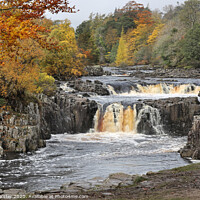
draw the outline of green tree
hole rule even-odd
[[[193,28],[190,30],[188,32],[185,36],[180,42],[180,47],[181,51],[180,53],[182,57],[183,58],[182,63],[183,66],[187,66],[200,67],[200,31],[200,24],[195,24]]]
[[[193,28],[194,25],[200,21],[200,1],[198,0],[187,0],[189,1],[185,1],[183,8],[180,14],[180,18],[182,22],[187,26],[185,27],[192,28]]]
[[[128,65],[128,50],[126,42],[124,35],[124,31],[122,28],[121,38],[120,36],[119,44],[117,52],[116,60],[115,62],[117,66],[124,66]]]

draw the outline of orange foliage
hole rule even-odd
[[[121,13],[125,13],[130,17],[136,19],[138,14],[139,13],[144,10],[144,8],[143,4],[137,3],[135,2],[137,1],[130,1],[121,9],[117,9],[117,12]]]
[[[151,26],[155,23],[154,22],[152,18],[152,13],[151,12],[147,10],[144,10],[140,12],[137,14],[138,21],[137,19],[137,24],[146,24],[150,26]]]
[[[33,42],[33,40],[38,42],[34,42],[34,48],[39,44],[44,47],[49,47],[49,45],[41,34],[42,33],[46,32],[46,28],[36,23],[36,19],[40,19],[48,9],[51,13],[66,12],[74,12],[75,7],[69,7],[68,1],[64,0],[30,0],[10,0],[8,1],[1,1],[0,4],[0,70],[0,96],[3,96],[7,98],[11,98],[16,95],[20,96],[27,92],[32,92],[35,90],[34,81],[38,78],[39,74],[38,66],[35,61],[35,55],[40,56],[36,53],[39,51],[27,45],[30,40]]]
[[[157,24],[154,19],[151,12],[147,10],[142,9],[144,10],[139,9],[137,13],[136,21],[135,22],[137,26],[136,28],[128,31],[126,35],[126,39],[128,43],[129,61],[131,63],[135,63],[137,58],[136,57],[137,52],[141,50],[140,49],[144,48],[148,48],[148,45],[150,45],[154,43],[159,33],[163,26],[164,25],[159,23]],[[138,64],[146,64],[148,61],[148,59],[144,57],[143,60]]]

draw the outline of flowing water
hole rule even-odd
[[[180,166],[187,165],[188,161],[181,158],[177,151],[186,141],[186,137],[173,138],[165,135],[159,135],[151,136],[129,133],[106,133],[94,133],[71,135],[67,134],[61,135],[54,135],[51,140],[47,141],[47,147],[29,155],[21,155],[17,158],[8,159],[0,161],[0,179],[1,187],[8,188],[12,187],[23,188],[29,191],[53,189],[58,188],[63,184],[72,181],[88,180],[97,177],[107,177],[110,173],[121,172],[132,174],[143,174],[149,171],[155,171],[167,169]]]
[[[115,71],[115,76],[89,77],[83,77],[82,80],[101,80],[108,88],[110,92],[110,96],[92,96],[89,98],[99,103],[99,108],[94,118],[94,126],[89,133],[72,135],[68,134],[57,135],[53,135],[51,139],[47,141],[47,147],[27,155],[22,155],[10,154],[5,158],[0,160],[0,188],[22,188],[30,191],[54,189],[59,188],[62,184],[73,181],[87,180],[96,177],[106,177],[111,173],[122,172],[130,174],[143,174],[149,171],[157,171],[186,165],[190,162],[181,158],[177,151],[186,144],[187,137],[172,137],[165,134],[162,129],[162,125],[160,122],[160,117],[159,110],[143,104],[140,110],[136,110],[136,103],[140,102],[145,99],[157,99],[175,97],[181,97],[196,96],[199,89],[200,81],[197,79],[178,79],[174,80],[168,79],[146,79],[142,80],[132,77],[128,77],[121,74],[128,74],[132,71],[120,71],[110,67],[111,72]],[[142,117],[145,113],[148,113],[150,121],[156,133],[155,135],[145,135],[137,132],[137,125]],[[63,87],[69,92],[74,89]],[[151,71],[145,72],[143,73],[151,73]]]

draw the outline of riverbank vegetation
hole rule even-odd
[[[52,13],[65,12],[75,12],[75,7],[70,7],[69,2],[64,0],[45,1],[33,0],[35,1],[19,0],[17,1],[1,1],[0,6],[0,86],[0,98],[9,102],[11,102],[17,98],[22,99],[31,94],[38,93],[45,90],[47,94],[52,92],[52,87],[47,91],[48,87],[40,83],[45,81],[52,84],[54,79],[48,75],[51,75],[59,79],[62,76],[74,76],[81,75],[83,67],[81,60],[84,55],[79,50],[76,43],[74,30],[70,27],[70,22],[66,20],[62,22],[55,22],[45,19],[44,15],[47,10]]]
[[[158,65],[164,67],[174,67],[191,68],[200,66],[200,4],[199,0],[189,0],[175,6],[166,6],[163,14],[159,11],[153,11],[139,3],[132,1],[128,2],[124,7],[117,9],[112,13],[107,15],[95,14],[91,13],[88,20],[84,21],[77,27],[76,31],[72,28],[69,20],[61,20],[53,21],[44,17],[44,13],[48,10],[52,13],[65,12],[75,12],[75,7],[69,7],[69,3],[63,0],[43,1],[43,2],[36,0],[30,2],[25,0],[17,1],[1,1],[0,7],[0,100],[10,102],[17,97],[22,99],[28,94],[35,94],[43,92],[49,95],[53,95],[55,88],[54,83],[55,79],[66,80],[72,77],[82,76],[84,73],[84,67],[88,65],[104,64],[114,66],[122,66],[141,64],[147,64]]]

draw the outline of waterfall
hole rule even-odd
[[[145,105],[137,112],[136,105],[125,107],[122,104],[118,103],[114,103],[112,104],[107,106],[104,112],[103,110],[104,109],[100,106],[96,113],[94,120],[94,128],[95,132],[131,132],[134,134],[138,133],[157,134],[163,134],[164,132],[162,129],[161,121],[161,117],[158,109]],[[147,132],[150,131],[149,133]]]
[[[97,110],[94,120],[94,124],[95,124],[94,128],[96,132],[132,132],[136,133],[135,125],[136,119],[136,111],[135,106],[131,107],[132,106],[127,106],[129,107],[125,108],[119,103],[114,103],[108,106],[107,106],[105,111],[103,111],[101,107]]]
[[[111,85],[108,85],[107,87],[110,94],[113,95],[117,95],[116,91],[114,89]]]
[[[138,113],[136,124],[138,132],[141,133],[147,133],[148,131],[148,134],[164,134],[163,127],[162,129],[161,117],[158,109],[147,105],[144,105],[140,111]]]
[[[142,94],[195,94],[197,95],[200,90],[200,86],[199,86],[192,84],[187,84],[177,85],[171,84],[162,83],[158,84],[144,85],[136,84],[133,86],[131,88],[128,92],[124,93],[124,92],[119,93],[118,95],[124,95],[129,94],[127,95]],[[117,91],[116,93],[115,88],[116,87],[108,85],[108,89],[112,95],[117,95]]]
[[[158,84],[148,85],[135,84],[127,82],[125,85],[121,85],[121,83],[114,85],[108,85],[108,87],[110,94],[115,95],[121,96],[123,97],[118,99],[118,103],[111,103],[105,99],[104,101],[99,101],[100,104],[98,109],[94,118],[94,132],[130,132],[134,134],[138,133],[147,134],[164,134],[161,117],[159,109],[150,106],[140,102],[139,99],[137,102],[137,94],[149,94],[150,98],[152,94],[167,94],[166,96],[170,96],[169,94],[186,94],[190,94],[195,95],[200,91],[200,87],[193,84],[188,84],[178,85],[162,83]],[[133,96],[132,97],[136,96],[136,98],[132,100],[131,98],[124,99],[123,95]]]

